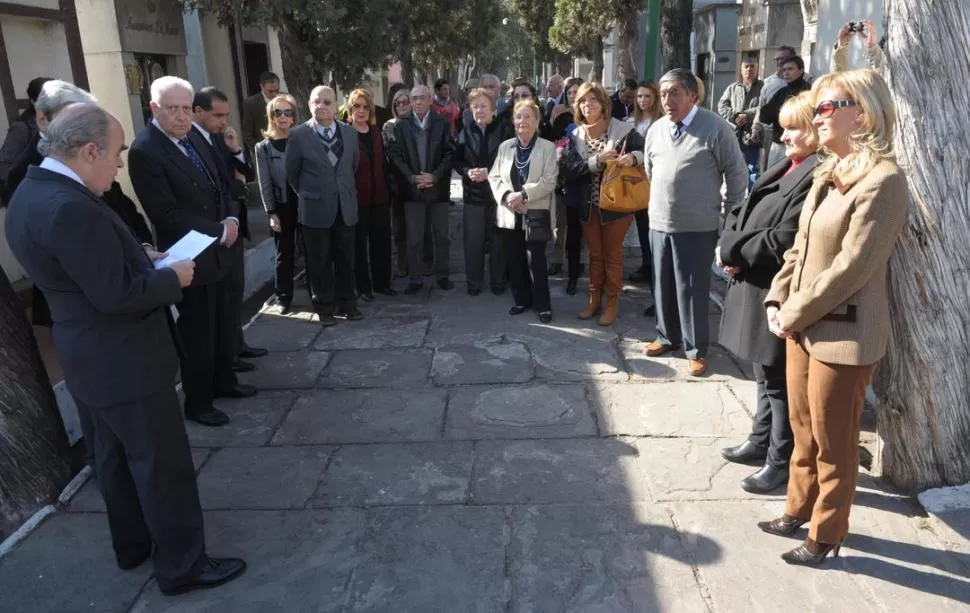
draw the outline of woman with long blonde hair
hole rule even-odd
[[[887,83],[873,70],[863,69],[826,74],[812,85],[815,124],[824,153],[801,214],[794,246],[784,254],[784,263],[764,301],[770,331],[786,340],[786,367],[790,418],[794,439],[785,512],[781,517],[757,524],[765,533],[792,536],[801,525],[811,522],[805,543],[781,556],[788,564],[819,565],[830,552],[836,557],[849,529],[849,515],[855,492],[859,460],[858,447],[861,415],[868,386],[877,363],[886,352],[891,327],[888,297],[888,262],[907,219],[909,198],[906,178],[897,164],[893,150],[895,111]]]

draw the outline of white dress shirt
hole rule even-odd
[[[51,157],[45,157],[39,167],[61,175],[72,179],[83,186],[88,187],[77,173],[65,164]]]
[[[697,114],[698,110],[698,106],[695,104],[691,110],[685,118],[680,121],[683,125],[683,131],[686,131]],[[671,127],[671,135],[676,137],[677,127],[677,122],[672,122],[673,124]]]

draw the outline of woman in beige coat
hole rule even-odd
[[[798,233],[765,300],[770,330],[786,340],[789,411],[794,440],[785,513],[781,517],[757,524],[765,532],[789,537],[805,522],[812,522],[805,543],[781,556],[788,564],[819,565],[831,551],[835,557],[848,533],[850,508],[854,497],[859,462],[858,445],[861,415],[866,391],[876,365],[886,352],[890,330],[887,281],[889,259],[908,216],[908,191],[906,179],[895,160],[893,149],[895,113],[888,86],[876,72],[866,69],[826,74],[814,83],[815,124],[824,154],[800,216]]]
[[[497,232],[503,236],[497,243],[508,250],[509,279],[514,301],[510,314],[518,315],[533,307],[538,312],[540,321],[546,324],[552,320],[552,314],[545,249],[556,222],[553,196],[557,183],[558,169],[556,148],[553,143],[538,136],[541,112],[533,100],[518,102],[514,107],[513,120],[516,137],[505,141],[500,146],[488,177],[495,200],[498,204],[496,218]],[[526,228],[530,216],[545,217],[542,224],[550,235],[537,239],[527,236]]]

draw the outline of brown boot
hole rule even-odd
[[[589,295],[589,301],[587,307],[578,314],[579,319],[586,320],[592,319],[594,317],[601,311],[601,290],[590,290]]]
[[[599,326],[611,326],[615,321],[617,316],[618,302],[618,294],[607,296],[607,303],[606,307],[598,321]]]

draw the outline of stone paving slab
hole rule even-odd
[[[428,504],[459,504],[467,499],[472,466],[472,443],[427,443],[423,444],[358,445],[342,446],[337,452],[312,503],[315,506],[359,506]]]
[[[258,448],[228,448],[215,452],[200,472],[198,480],[199,493],[203,509],[301,509],[305,507],[323,477],[327,463],[333,451],[334,447],[262,447]]]
[[[609,503],[627,503],[648,498],[637,468],[637,448],[632,443],[618,439],[568,439],[536,441],[484,441],[476,444],[475,468],[472,481],[472,500],[478,504]]]
[[[576,320],[548,326],[538,324],[508,331],[507,336],[528,346],[539,369],[540,378],[551,380],[578,381],[595,378],[602,380],[626,380],[628,376],[615,345],[618,335],[612,328],[596,326],[595,322],[583,322]]]
[[[151,564],[146,564],[132,571],[122,572],[117,567],[110,544],[110,537],[106,516],[99,514],[58,514],[47,519],[30,536],[0,561],[0,609],[7,613],[127,613],[137,594],[152,572]]]
[[[535,439],[597,436],[597,427],[589,408],[584,386],[575,384],[539,384],[527,386],[493,386],[460,388],[452,391],[449,399],[444,438],[460,440],[498,439]]]
[[[321,327],[303,318],[293,318],[275,315],[267,315],[259,318],[246,329],[245,334],[248,344],[255,347],[261,347],[273,352],[298,351],[308,348],[319,335],[321,331]],[[258,359],[254,363],[261,364],[267,359]]]
[[[600,429],[607,435],[629,435],[663,437],[715,437],[734,435],[742,439],[750,432],[751,418],[728,388],[722,383],[699,384],[694,382],[673,382],[642,384],[591,384],[590,397],[599,417]]]
[[[227,413],[232,418],[228,425],[216,428],[203,426],[191,421],[186,421],[186,428],[190,443],[194,447],[262,446],[268,442],[295,400],[295,395],[290,392],[263,392],[254,397],[243,399],[219,399],[214,403],[217,408]]]
[[[329,361],[331,354],[326,352],[304,350],[297,352],[279,352],[262,359],[256,370],[238,375],[239,382],[255,386],[262,390],[308,389],[314,386]]]
[[[707,613],[708,609],[697,586],[691,567],[693,563],[672,523],[665,507],[651,504],[624,505],[613,506],[564,506],[516,508],[513,513],[513,528],[510,549],[512,584],[511,612],[534,613],[584,612],[653,613],[664,611],[680,613]],[[721,557],[720,545],[706,538],[688,534],[686,538],[702,538],[709,545],[702,565],[714,563]]]
[[[432,368],[432,378],[437,385],[463,385],[513,383],[524,383],[534,378],[534,370],[528,349],[525,345],[515,342],[485,342],[471,346],[465,345],[446,345],[435,350]]]
[[[340,350],[421,347],[430,322],[425,319],[411,320],[375,318],[354,322],[344,321],[322,331],[315,344],[316,350]]]
[[[640,455],[640,466],[642,478],[656,498],[661,501],[678,500],[729,500],[775,498],[783,499],[786,494],[783,486],[769,496],[750,494],[740,488],[740,481],[756,471],[759,467],[729,463],[718,454],[721,448],[737,444],[743,440],[744,436],[732,438],[647,438],[635,439]]]
[[[272,441],[272,445],[298,445],[332,443],[366,443],[439,440],[443,426],[447,394],[446,390],[429,388],[421,390],[370,390],[336,391],[323,390],[306,393],[298,399]]]
[[[432,362],[432,351],[428,349],[368,349],[336,352],[319,384],[326,387],[351,388],[386,387],[421,387],[427,382]]]

